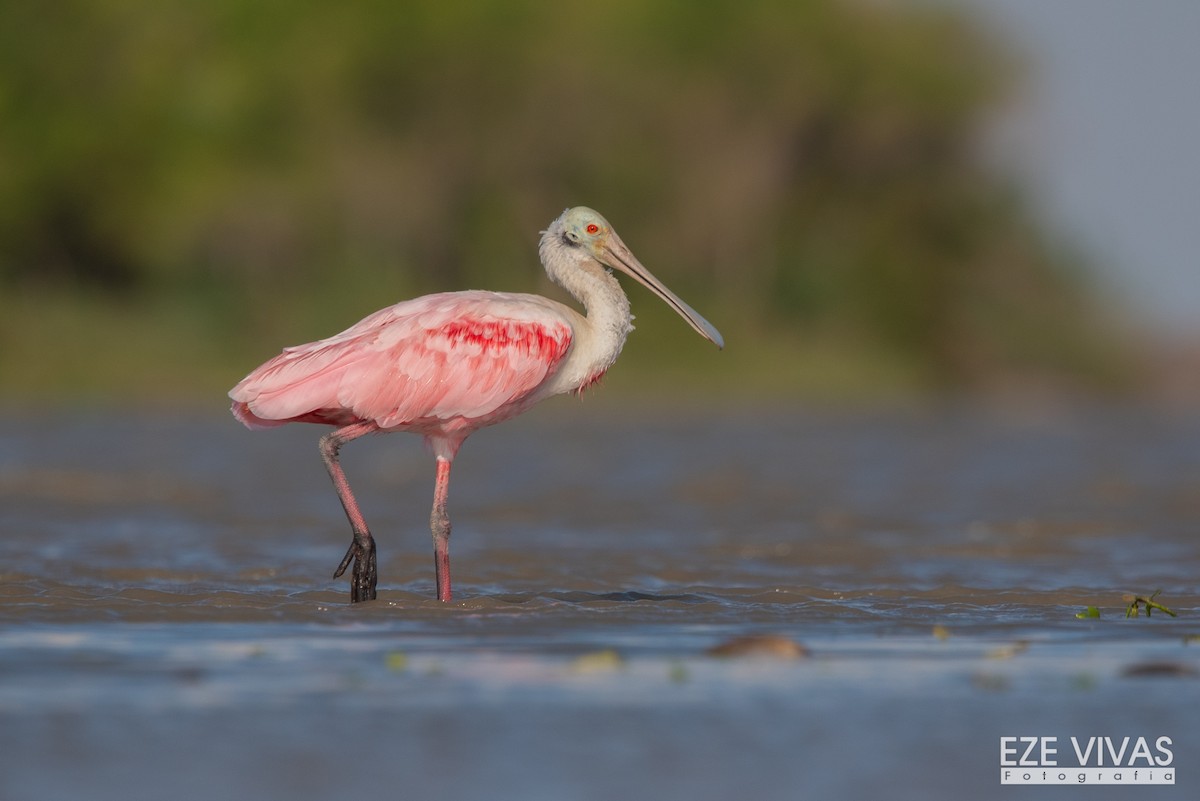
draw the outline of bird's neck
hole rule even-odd
[[[616,278],[605,268],[593,261],[579,269],[571,271],[559,283],[586,309],[586,317],[594,334],[600,340],[610,343],[614,351],[611,357],[615,360],[626,337],[633,327],[629,301]]]
[[[629,301],[616,278],[604,267],[583,252],[564,243],[558,237],[544,236],[539,248],[543,263],[550,278],[575,298],[585,309],[588,329],[583,337],[577,336],[576,349],[581,350],[580,357],[586,360],[587,379],[594,380],[604,373],[620,353],[627,335],[633,328]]]

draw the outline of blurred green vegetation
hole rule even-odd
[[[567,205],[588,204],[605,213],[644,262],[723,331],[730,346],[719,356],[641,289],[630,287],[639,325],[612,380],[658,387],[678,381],[739,391],[840,397],[976,387],[1007,375],[1048,374],[1101,385],[1121,376],[1120,349],[1071,261],[1037,225],[1005,180],[981,166],[978,130],[1010,87],[1012,68],[998,48],[960,17],[922,5],[788,0],[616,0],[589,4],[535,0],[390,2],[64,0],[0,6],[0,392],[12,396],[215,398],[280,347],[330,335],[377,308],[420,293],[465,288],[550,292],[536,261],[537,232]]]

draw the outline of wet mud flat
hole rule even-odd
[[[765,410],[670,414],[564,403],[472,437],[459,456],[451,502],[455,603],[436,603],[427,523],[433,463],[414,437],[377,437],[346,448],[343,461],[380,546],[380,600],[350,607],[345,583],[329,579],[350,536],[316,451],[316,427],[250,434],[222,417],[113,419],[100,413],[10,415],[0,430],[0,792],[1,798],[324,798],[356,793],[402,798],[689,798],[1059,798],[1075,790],[1001,785],[1001,737],[1057,737],[1059,765],[1074,763],[1070,737],[1170,738],[1175,785],[1088,787],[1088,798],[1194,798],[1200,789],[1200,625],[1200,418],[1136,409],[1088,409],[1030,416],[968,408],[839,415]],[[1158,592],[1164,610],[1126,618],[1130,598]]]

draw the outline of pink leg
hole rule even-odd
[[[451,528],[446,506],[449,484],[451,461],[442,457],[438,457],[434,501],[431,517],[431,531],[433,539],[437,590],[438,599],[443,602],[451,602],[451,586],[448,547]]]
[[[341,576],[353,559],[351,594],[351,603],[376,599],[377,565],[375,544],[357,504],[339,461],[339,449],[346,443],[377,430],[375,423],[366,422],[348,425],[321,437],[320,452],[353,531],[353,541],[334,575],[335,579]]]

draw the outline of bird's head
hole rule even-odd
[[[561,230],[561,237],[568,246],[581,248],[597,260],[607,264],[604,257],[606,244],[612,233],[612,227],[605,218],[597,212],[587,207],[579,206],[565,211],[555,223]]]
[[[652,291],[684,318],[699,333],[722,349],[724,344],[720,333],[706,320],[659,281],[632,253],[601,214],[587,207],[578,206],[566,210],[544,233],[546,237],[559,237],[565,248],[586,256],[607,267],[629,275]]]

